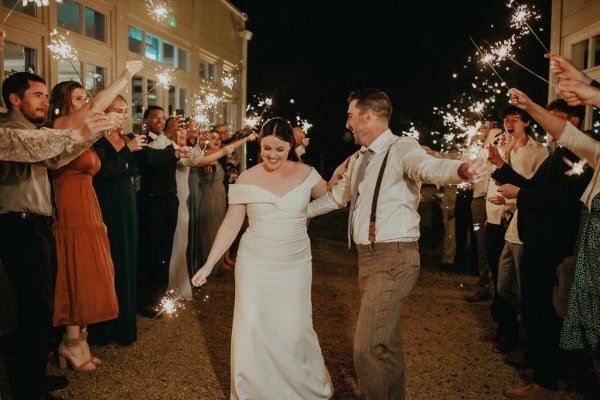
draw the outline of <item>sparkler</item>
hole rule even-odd
[[[181,309],[185,309],[185,305],[183,304],[181,295],[178,295],[176,290],[171,289],[166,292],[165,296],[162,297],[159,306],[154,309],[157,311],[157,315],[153,318],[156,318],[163,313],[167,314],[170,318],[174,315],[178,317],[177,311]]]
[[[177,69],[170,67],[157,67],[157,72],[155,76],[157,83],[145,92],[134,102],[133,102],[131,107],[135,106],[140,101],[156,88],[162,85],[165,90],[169,90],[170,86],[172,85],[172,81],[175,79],[174,74]]]
[[[516,10],[511,19],[511,27],[521,31],[520,36],[524,36],[531,32],[547,53],[551,53],[539,37],[531,27],[528,22],[529,19],[539,20],[541,17],[537,12],[523,4],[516,7],[513,6],[514,1],[511,1],[506,5],[510,8]]]
[[[171,11],[168,8],[166,3],[159,1],[150,0],[146,0],[146,7],[148,12],[150,16],[154,21],[159,23],[166,19]]]
[[[583,160],[583,159],[577,162],[574,162],[565,157],[563,157],[564,162],[570,167],[571,167],[571,170],[565,172],[565,175],[570,176],[577,175],[581,175],[584,171],[585,166],[587,161]]]
[[[226,73],[223,76],[222,81],[222,85],[228,89],[232,91],[236,82],[236,81],[232,74]]]
[[[477,50],[482,56],[482,60],[486,60],[485,62],[489,65],[498,78],[499,78],[502,83],[506,84],[505,82],[496,70],[492,64],[491,60],[489,58],[489,53],[488,55],[484,54],[480,48],[475,42],[472,37],[468,37]]]

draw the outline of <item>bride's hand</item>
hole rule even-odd
[[[201,286],[207,282],[207,278],[210,274],[212,270],[213,269],[206,266],[204,266],[198,270],[191,280],[193,285],[197,287]]]

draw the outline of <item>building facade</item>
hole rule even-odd
[[[563,55],[571,59],[576,66],[581,69],[589,76],[596,80],[600,81],[600,0],[552,0],[551,45],[550,50],[554,53]],[[600,111],[588,107],[584,129],[593,129],[600,134]],[[551,86],[549,90],[549,99],[554,99],[556,95],[555,89]],[[551,74],[550,78],[553,83],[557,83],[557,78]]]
[[[122,71],[126,61],[144,59],[144,69],[132,79],[130,86],[122,95],[129,101],[131,112],[131,124],[135,125],[141,120],[143,112],[149,105],[161,105],[170,116],[177,110],[182,110],[185,116],[194,115],[194,100],[212,93],[222,99],[210,116],[210,124],[225,122],[234,130],[240,127],[246,104],[247,45],[253,34],[246,30],[247,17],[226,0],[173,0],[161,2],[149,0],[64,0],[60,3],[50,0],[48,6],[38,7],[33,2],[24,7],[21,0],[0,0],[0,18],[7,19],[3,25],[7,31],[1,71],[3,78],[17,71],[31,71],[45,78],[50,89],[56,83],[67,80],[80,80],[91,94],[103,88]],[[76,60],[55,60],[47,46],[55,36],[52,32],[56,29],[78,53]],[[174,69],[172,85],[167,89],[158,84],[156,74],[166,68]],[[149,4],[167,4],[168,14],[158,22],[148,8]],[[222,80],[227,75],[236,81],[232,87],[223,86]]]

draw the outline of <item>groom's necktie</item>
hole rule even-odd
[[[362,162],[359,168],[352,192],[352,196],[349,210],[348,227],[348,247],[350,250],[352,241],[352,236],[353,214],[356,206],[356,202],[358,195],[358,188],[364,177],[366,169],[371,157],[374,152],[368,148],[363,155]]]

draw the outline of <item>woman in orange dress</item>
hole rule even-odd
[[[76,371],[90,371],[95,369],[100,360],[91,356],[87,340],[87,325],[116,318],[118,314],[118,305],[114,284],[114,270],[106,229],[92,181],[94,175],[99,171],[101,164],[95,150],[90,148],[68,164],[52,173],[56,207],[56,220],[53,226],[57,249],[57,274],[53,324],[57,326],[66,326],[66,334],[58,348],[60,368],[66,368],[67,360]],[[58,83],[51,92],[49,109],[53,118],[48,125],[76,128],[92,108],[105,109],[136,72],[141,68],[141,64],[128,64],[124,73],[108,87],[97,95],[93,102],[86,103],[86,90],[77,82],[71,81]]]

